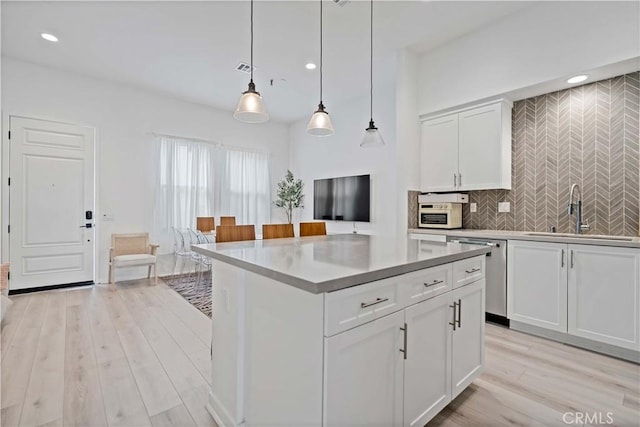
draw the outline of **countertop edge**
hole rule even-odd
[[[321,282],[313,282],[280,272],[212,250],[206,248],[199,245],[192,245],[192,250],[208,257],[240,268],[314,294],[319,294],[337,291],[355,286],[412,272],[449,263],[482,255],[491,251],[490,247],[480,247],[467,250],[463,252],[443,256],[380,269],[370,272],[360,273]]]
[[[531,232],[492,230],[456,229],[447,230],[439,229],[412,228],[408,228],[408,233],[439,235],[458,237],[465,237],[485,239],[506,240],[518,240],[556,243],[579,244],[601,246],[623,247],[630,248],[640,248],[640,238],[627,236],[635,240],[610,240],[599,238],[589,239],[588,237],[554,236],[531,235],[525,233],[535,233]]]

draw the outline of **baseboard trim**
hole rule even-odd
[[[8,294],[11,296],[12,295],[22,294],[36,292],[67,288],[71,287],[86,286],[90,286],[94,285],[94,281],[86,281],[84,282],[79,282],[63,284],[55,285],[51,285],[39,287],[21,289],[9,290]]]
[[[559,342],[576,347],[621,359],[635,363],[640,365],[640,352],[587,339],[586,338],[578,337],[565,333],[549,330],[542,328],[511,320],[510,323],[510,328],[518,331],[527,333]]]
[[[486,312],[485,315],[485,320],[492,323],[497,324],[504,326],[509,327],[510,323],[510,320],[504,316],[498,315],[491,313]]]

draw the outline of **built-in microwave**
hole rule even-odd
[[[462,227],[462,203],[422,203],[419,205],[418,218],[418,227],[425,228],[453,229]]]

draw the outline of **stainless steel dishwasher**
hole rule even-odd
[[[487,320],[508,326],[507,311],[507,286],[506,282],[507,254],[507,242],[503,240],[486,239],[448,236],[447,241],[456,243],[488,246],[492,247],[491,252],[487,254],[486,263],[486,301],[485,308]]]

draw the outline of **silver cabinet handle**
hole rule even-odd
[[[458,180],[458,185],[461,186],[462,186],[462,177],[461,173],[459,173]]]
[[[449,325],[452,325],[455,332],[456,328],[456,316],[457,302],[454,302],[453,305],[449,305],[450,308],[453,308],[453,322],[449,322]]]
[[[408,331],[408,327],[407,323],[404,323],[404,328],[400,328],[401,331],[403,331],[404,335],[403,349],[398,350],[403,353],[403,356],[406,361],[408,353],[407,351]]]
[[[438,284],[440,284],[444,282],[443,280],[437,280],[437,279],[430,283],[426,283],[425,281],[424,285],[425,287],[429,287],[434,286]]]
[[[564,268],[564,263],[565,265],[564,259],[565,255],[565,251],[563,248],[561,251],[561,268]]]
[[[388,298],[376,298],[376,300],[368,303],[363,302],[362,304],[361,302],[361,308],[365,308],[368,307],[384,302],[388,301]]]
[[[457,176],[455,172],[454,174],[454,188],[458,187],[457,186]]]
[[[457,316],[458,314],[457,320],[457,324],[458,328],[461,328],[461,299],[458,299],[458,311]]]
[[[468,274],[471,274],[477,272],[481,270],[480,268],[474,268],[470,270],[466,270],[464,271]]]
[[[570,253],[571,260],[570,261],[570,267],[573,268],[574,268],[574,250],[571,250]]]

